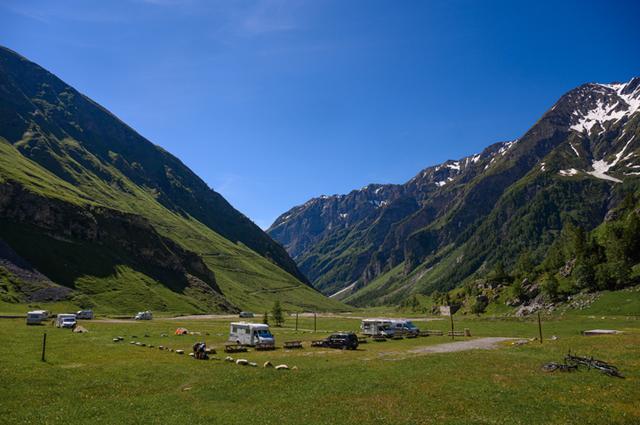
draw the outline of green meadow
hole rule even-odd
[[[423,354],[415,352],[421,348],[452,342],[449,336],[433,336],[362,344],[356,352],[310,347],[309,342],[337,330],[357,330],[366,311],[357,311],[350,314],[319,316],[315,326],[313,316],[300,316],[296,333],[294,317],[288,316],[283,328],[273,328],[279,348],[285,340],[304,340],[304,349],[230,354],[258,363],[259,367],[241,366],[225,361],[223,349],[232,316],[201,319],[160,318],[143,322],[106,319],[80,322],[90,331],[84,335],[46,325],[26,327],[23,319],[0,319],[0,378],[3,390],[0,406],[1,424],[76,424],[87,423],[114,424],[146,423],[237,424],[553,424],[640,424],[640,319],[636,316],[598,316],[583,314],[546,317],[543,322],[543,345],[534,340],[520,346],[503,341],[495,349]],[[454,318],[456,329],[470,328],[472,338],[455,338],[459,341],[485,337],[535,338],[539,330],[535,320],[485,318]],[[543,373],[542,363],[561,360],[568,351],[581,355],[593,356],[617,365],[626,379],[611,378],[592,369],[570,373]],[[187,356],[193,343],[202,340],[218,351],[212,360],[198,361]],[[449,330],[449,320],[425,320],[418,316],[415,323],[422,329]],[[613,336],[584,337],[579,331],[595,328],[613,328],[625,333]],[[296,366],[298,370],[277,370],[261,367],[265,361]],[[174,331],[179,325],[201,335],[175,336]],[[42,335],[47,332],[46,362],[41,361]],[[186,351],[183,355],[157,349],[158,345]],[[131,340],[145,343],[146,347],[131,345]],[[124,336],[123,342],[113,343],[113,337]]]

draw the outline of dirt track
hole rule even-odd
[[[489,350],[499,348],[501,342],[519,340],[519,338],[493,337],[487,337],[470,340],[458,341],[434,345],[418,347],[403,351],[383,352],[379,353],[379,357],[390,357],[389,360],[397,360],[414,355],[422,355],[438,353],[447,353],[478,349]]]

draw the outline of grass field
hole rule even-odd
[[[505,343],[496,349],[420,355],[406,353],[408,349],[451,342],[449,337],[430,337],[363,344],[357,352],[308,347],[295,351],[254,352],[232,355],[262,364],[265,360],[297,366],[298,370],[280,371],[239,366],[220,360],[200,361],[153,348],[130,345],[131,340],[188,351],[194,341],[203,339],[218,350],[217,358],[226,357],[222,350],[231,318],[187,320],[162,318],[147,322],[120,322],[92,321],[81,323],[91,331],[82,335],[49,326],[27,327],[21,319],[0,319],[0,378],[3,390],[0,406],[0,424],[156,423],[227,424],[433,424],[640,424],[640,322],[637,318],[575,315],[544,320],[545,343],[531,342],[520,347]],[[284,340],[321,338],[333,330],[357,330],[360,320],[346,316],[317,318],[318,332],[313,333],[313,317],[301,317],[297,334],[292,317],[274,332],[280,347]],[[550,374],[540,372],[541,363],[560,360],[568,350],[581,355],[592,355],[618,365],[627,379],[611,378],[593,370]],[[469,328],[474,337],[494,336],[531,338],[537,335],[537,323],[520,320],[456,319],[456,328]],[[612,328],[625,331],[619,336],[583,337],[579,331],[593,328]],[[448,321],[415,322],[422,328],[448,330]],[[40,362],[42,334],[47,331],[47,362]],[[172,334],[179,325],[202,335],[176,336]],[[124,343],[111,342],[114,336],[125,336]],[[554,334],[558,340],[546,340]]]

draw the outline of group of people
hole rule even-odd
[[[194,358],[196,359],[203,360],[207,360],[208,356],[205,342],[196,342],[193,347]]]

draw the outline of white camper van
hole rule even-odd
[[[137,320],[152,320],[152,313],[149,311],[142,311],[144,312],[139,312],[135,315],[134,319]]]
[[[229,342],[234,342],[239,344],[255,346],[255,345],[260,343],[265,344],[275,345],[275,339],[269,329],[269,325],[263,324],[243,322],[234,322],[230,324]]]
[[[370,319],[363,319],[361,325],[361,330],[362,334],[372,336],[377,335],[390,336],[389,332],[388,332],[391,326],[391,322],[389,319],[377,318]]]
[[[27,313],[26,322],[27,325],[35,325],[40,324],[44,321],[48,319],[48,312],[43,310],[36,310],[34,311],[30,311]]]
[[[76,324],[76,315],[74,314],[58,314],[56,318],[55,325],[56,327],[69,328],[73,328]]]

